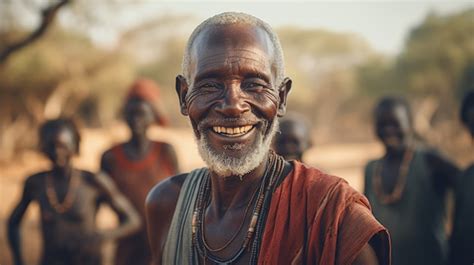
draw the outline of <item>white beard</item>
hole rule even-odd
[[[210,145],[206,134],[199,134],[201,135],[200,139],[195,138],[197,143],[199,153],[201,157],[207,165],[210,170],[222,177],[235,176],[242,176],[257,168],[262,163],[269,151],[274,136],[278,129],[278,118],[275,118],[271,128],[267,136],[262,133],[257,134],[256,142],[254,147],[249,149],[248,153],[243,155],[240,157],[229,157],[224,154],[216,152]],[[232,145],[228,145],[224,146],[224,149],[229,150],[239,150],[245,148],[245,144],[236,144]]]

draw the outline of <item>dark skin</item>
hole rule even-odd
[[[382,180],[382,185],[384,192],[388,193],[392,192],[398,180],[400,166],[402,162],[404,154],[408,148],[412,148],[411,144],[413,141],[413,128],[408,115],[409,115],[405,108],[400,105],[382,108],[376,113],[375,124],[376,135],[385,147],[385,155],[382,162],[382,170],[381,174]],[[444,195],[446,189],[455,187],[455,177],[459,174],[460,170],[455,164],[443,157],[434,150],[426,150],[424,153],[428,166],[431,170],[432,174],[434,188],[440,195]]]
[[[131,133],[131,136],[128,142],[126,142],[124,146],[126,155],[130,160],[139,160],[143,158],[148,154],[152,141],[148,138],[147,133],[148,128],[155,122],[155,114],[151,106],[146,101],[134,99],[127,102],[124,111],[124,117]],[[179,171],[177,157],[174,149],[170,144],[163,143],[161,151],[164,157],[166,157],[171,167]],[[111,172],[110,165],[113,159],[113,154],[109,151],[104,153],[101,162],[101,168],[107,172]]]
[[[140,171],[135,175],[127,175],[128,182],[124,183],[120,176],[116,176],[114,173],[119,162],[115,161],[116,157],[112,149],[109,150],[104,153],[101,160],[101,169],[110,174],[113,180],[117,183],[118,187],[132,203],[138,211],[140,216],[144,224],[145,214],[144,206],[146,195],[150,190],[165,174],[170,175],[179,173],[177,157],[174,148],[169,144],[161,142],[157,143],[149,139],[147,135],[148,128],[156,121],[156,114],[149,103],[141,99],[132,98],[128,100],[124,108],[124,118],[128,126],[131,133],[131,137],[127,142],[123,144],[123,151],[128,161],[140,161],[147,158],[151,153],[156,151],[155,146],[159,143],[159,155],[156,156],[156,161],[151,161],[156,165],[163,165],[165,161],[170,171],[159,175],[153,175],[156,173],[143,173],[147,175],[140,175]],[[127,239],[118,243],[118,247],[116,251],[116,264],[123,264],[128,263],[130,259],[141,253],[136,253],[140,247],[134,242],[142,242],[144,248],[147,244],[145,226],[143,226],[138,233]],[[149,263],[150,254],[141,254],[141,258],[133,260],[138,264]]]
[[[283,116],[286,110],[286,97],[291,88],[291,80],[286,78],[280,84],[276,84],[276,74],[273,62],[273,49],[267,33],[262,29],[242,24],[213,26],[205,30],[196,38],[192,48],[191,73],[190,81],[181,76],[176,77],[176,88],[180,101],[182,114],[188,115],[197,138],[207,135],[210,146],[216,151],[229,156],[238,157],[244,156],[250,148],[254,148],[258,132],[267,137],[272,124],[278,116]],[[204,234],[209,245],[215,248],[224,244],[244,221],[244,227],[248,227],[250,216],[244,218],[245,207],[263,175],[267,160],[265,158],[262,163],[240,180],[239,176],[223,177],[211,171],[211,202],[205,211],[204,226]],[[187,174],[181,174],[163,181],[149,193],[146,204],[148,232],[155,265],[161,263],[163,249],[180,190]],[[213,128],[217,126],[227,127],[252,126],[251,130],[238,137],[230,137],[217,133]],[[240,248],[245,235],[244,229],[228,247],[215,255],[221,258],[228,258]],[[237,264],[248,264],[250,256],[247,251]],[[244,145],[242,149],[226,149],[225,147],[236,143]],[[373,264],[370,259],[377,260],[373,255],[366,259],[361,254],[360,258],[369,261],[362,264]],[[288,162],[283,173],[287,174],[292,169]]]
[[[311,139],[305,124],[296,120],[288,119],[280,122],[280,133],[275,134],[274,145],[274,149],[276,153],[281,155],[287,160],[295,160],[302,161],[303,155],[305,151],[311,147]]]
[[[23,193],[20,201],[13,211],[8,222],[8,236],[13,255],[14,264],[19,265],[23,264],[19,230],[22,219],[30,203],[34,201],[40,205],[41,225],[44,245],[42,264],[54,265],[59,264],[98,264],[94,262],[87,262],[92,257],[100,257],[101,253],[100,245],[102,241],[117,239],[135,232],[140,227],[140,220],[137,213],[124,196],[120,194],[111,180],[104,174],[96,174],[72,168],[71,157],[77,153],[77,140],[69,127],[64,127],[55,132],[51,142],[42,144],[44,153],[50,160],[52,164],[51,171],[37,173],[29,177],[25,182]],[[63,213],[59,213],[48,200],[46,193],[46,180],[48,176],[52,176],[54,189],[59,202],[62,202],[69,191],[69,181],[73,175],[79,179],[75,191],[75,198],[71,207]],[[124,222],[115,229],[104,231],[98,231],[95,224],[96,214],[101,203],[107,203]]]

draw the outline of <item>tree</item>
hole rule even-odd
[[[41,15],[41,21],[37,28],[25,37],[21,39],[9,44],[4,48],[0,52],[0,65],[5,64],[8,58],[16,52],[27,46],[31,44],[43,36],[46,32],[51,26],[58,12],[61,8],[69,3],[69,0],[61,0],[46,7],[40,11]]]
[[[440,16],[432,13],[427,16],[423,23],[413,29],[409,35],[404,49],[398,58],[395,68],[397,75],[401,77],[410,92],[419,95],[436,95],[444,103],[448,103],[460,93],[457,90],[463,74],[469,63],[474,60],[474,9],[472,9],[455,14],[446,16]]]
[[[458,128],[455,122],[460,96],[471,86],[474,72],[472,65],[474,61],[474,8],[453,14],[441,16],[433,13],[428,14],[423,22],[413,28],[409,34],[402,52],[393,60],[371,60],[366,64],[360,67],[358,71],[359,86],[365,94],[374,97],[389,93],[397,93],[405,96],[416,105],[415,114],[415,125],[420,133],[426,137],[431,143],[442,144],[444,139],[453,138]]]

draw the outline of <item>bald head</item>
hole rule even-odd
[[[276,34],[270,26],[261,20],[248,14],[231,12],[228,12],[217,15],[206,20],[199,25],[193,32],[188,41],[183,60],[182,69],[183,75],[190,86],[192,83],[192,77],[195,69],[197,54],[207,50],[219,48],[227,50],[232,49],[242,49],[246,44],[253,45],[257,43],[261,52],[269,55],[272,72],[275,76],[275,84],[280,84],[284,77],[284,66],[282,49],[278,38]]]

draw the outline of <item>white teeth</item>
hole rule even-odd
[[[234,127],[226,127],[216,126],[212,127],[213,131],[220,134],[224,134],[228,136],[234,137],[243,135],[245,134],[253,128],[253,126],[251,125],[246,125],[248,126]]]

